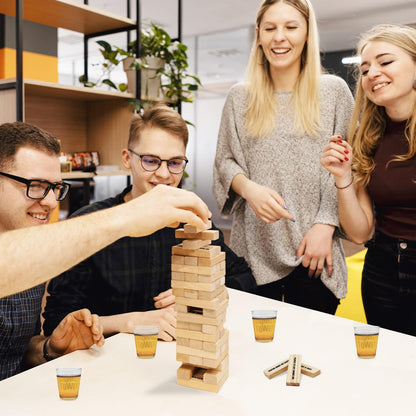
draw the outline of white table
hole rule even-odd
[[[108,339],[102,349],[94,348],[84,351],[78,351],[0,382],[0,416],[63,415],[205,415],[335,415],[415,415],[416,338],[381,329],[376,359],[365,360],[357,358],[353,333],[353,321],[297,307],[229,289],[230,297],[226,326],[230,333],[230,375],[218,394],[177,386],[176,371],[179,365],[175,356],[175,343],[158,342],[156,358],[149,360],[136,359],[133,335],[120,334]],[[321,369],[322,373],[314,379],[302,374],[300,387],[286,386],[286,373],[269,380],[263,374],[264,369],[288,357],[292,353],[302,354],[302,361]],[[256,308],[274,308],[278,310],[275,338],[272,343],[258,343],[254,341],[250,310]],[[59,400],[55,372],[58,367],[73,366],[82,367],[80,394],[76,401]]]

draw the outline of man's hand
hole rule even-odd
[[[297,257],[299,258],[303,256],[302,264],[305,268],[309,268],[308,275],[317,277],[321,275],[321,274],[326,263],[327,266],[328,274],[332,275],[333,270],[332,247],[332,239],[335,227],[327,224],[314,224],[311,229],[307,232],[300,245],[297,251]]]
[[[133,312],[126,314],[128,317],[128,328],[127,332],[132,333],[134,326],[145,325],[153,325],[159,327],[159,331],[158,338],[165,341],[173,341],[175,337],[177,314],[174,309],[174,305],[172,305],[161,309],[142,312]]]
[[[129,234],[132,237],[139,237],[151,234],[158,230],[168,226],[176,227],[181,223],[187,223],[195,226],[201,229],[206,229],[208,225],[208,221],[212,214],[205,203],[195,194],[189,191],[164,185],[159,185],[139,197],[121,205],[117,208],[122,211],[120,220],[125,228],[126,219],[130,227]]]
[[[48,343],[48,347],[52,356],[57,355],[63,355],[79,349],[87,349],[94,344],[100,347],[104,345],[103,329],[99,321],[99,317],[97,315],[93,314],[87,309],[82,309],[68,314],[55,329],[51,335]]]
[[[154,303],[156,309],[162,309],[170,306],[175,304],[175,297],[172,293],[172,289],[168,289],[167,291],[162,292],[158,295],[153,298],[155,302],[155,305]]]

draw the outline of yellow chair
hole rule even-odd
[[[351,256],[346,258],[347,267],[348,269],[348,292],[346,298],[342,299],[341,300],[335,315],[341,317],[364,323],[367,322],[362,302],[361,291],[361,280],[362,272],[366,250],[363,250]]]

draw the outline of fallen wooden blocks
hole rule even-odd
[[[291,386],[300,386],[300,374],[304,374],[311,377],[315,377],[320,374],[320,370],[308,365],[301,362],[301,355],[297,354],[291,354],[289,358],[282,361],[265,370],[264,371],[265,376],[270,379],[286,371],[287,371],[286,385]]]
[[[176,358],[183,363],[177,370],[177,381],[179,385],[217,393],[228,376],[229,363],[228,358],[228,331],[223,326],[226,316],[226,309],[228,305],[228,297],[225,285],[225,254],[219,246],[211,246],[211,241],[219,238],[219,230],[199,230],[187,223],[183,228],[175,231],[175,238],[185,238],[182,244],[172,247],[172,291],[176,298],[175,303],[175,309],[177,313],[176,344]]]

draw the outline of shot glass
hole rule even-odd
[[[135,326],[134,329],[134,334],[136,350],[136,353],[139,358],[151,358],[155,357],[159,329],[159,326]]]
[[[56,368],[57,382],[58,383],[59,397],[64,400],[72,400],[77,399],[79,391],[80,382],[81,376],[81,368]]]
[[[357,353],[358,357],[367,359],[370,358],[374,358],[376,355],[378,341],[379,331],[379,327],[371,325],[365,325],[361,326],[355,326],[354,331],[356,346]]]
[[[276,320],[277,312],[276,310],[251,310],[254,332],[255,340],[259,342],[270,342],[273,340],[274,336]]]

